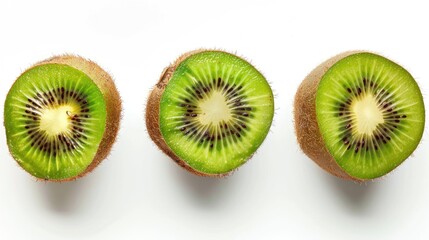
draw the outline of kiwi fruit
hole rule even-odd
[[[346,179],[361,181],[378,178],[392,171],[413,153],[422,138],[425,122],[425,110],[421,92],[416,82],[409,72],[399,65],[383,57],[373,53],[361,51],[348,51],[333,57],[324,62],[316,68],[303,80],[296,93],[294,105],[294,112],[295,128],[298,142],[304,153],[317,163],[321,167],[333,175]]]
[[[78,56],[68,55],[61,55],[47,59],[36,64],[22,73],[13,84],[6,97],[4,109],[4,123],[9,151],[13,157],[23,169],[38,179],[49,181],[70,181],[81,177],[92,171],[109,153],[114,142],[119,128],[121,109],[121,102],[119,94],[111,77],[95,63]]]
[[[146,109],[146,122],[149,135],[159,148],[181,166],[190,172],[202,176],[219,177],[227,175],[247,161],[259,147],[265,138],[271,126],[274,112],[274,101],[272,91],[264,76],[248,62],[241,58],[223,51],[201,49],[186,53],[165,69],[149,96]]]

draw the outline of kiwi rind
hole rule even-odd
[[[338,61],[352,54],[361,52],[363,51],[349,51],[337,55],[323,62],[307,75],[298,88],[295,96],[294,105],[294,117],[295,129],[297,140],[303,152],[324,170],[338,177],[358,181],[359,179],[352,177],[340,168],[325,146],[317,121],[316,110],[316,94],[319,83],[325,73]]]
[[[69,66],[81,71],[87,75],[97,86],[102,93],[106,106],[106,124],[102,139],[95,155],[91,162],[86,169],[86,170],[76,176],[60,179],[54,179],[40,178],[36,176],[37,180],[56,182],[65,182],[78,179],[86,175],[94,170],[108,155],[116,139],[118,131],[119,131],[122,107],[121,98],[112,78],[107,72],[94,62],[77,55],[63,54],[65,55],[57,55],[37,63],[26,70],[23,74],[27,71],[37,66],[48,64],[61,64]]]
[[[353,54],[369,52],[365,51],[348,51],[335,56],[327,60],[314,69],[304,80],[299,87],[295,97],[294,107],[295,129],[298,142],[303,152],[321,167],[328,172],[338,177],[356,181],[360,181],[371,180],[366,178],[364,179],[348,174],[345,170],[340,167],[325,145],[317,120],[316,105],[317,104],[316,97],[320,81],[327,71],[336,63],[342,59],[347,57]]]
[[[162,135],[160,125],[160,105],[162,96],[167,85],[171,79],[178,66],[184,61],[193,55],[199,53],[208,51],[219,52],[230,54],[221,50],[199,49],[192,51],[188,52],[180,56],[176,61],[166,68],[164,70],[158,82],[153,89],[150,94],[147,102],[146,111],[146,123],[148,131],[150,137],[154,142],[160,149],[180,166],[186,170],[194,174],[199,176],[212,177],[222,177],[227,176],[234,172],[238,168],[235,168],[227,172],[216,173],[210,172],[203,172],[193,168],[186,161],[182,159],[176,154],[173,151],[168,145]],[[254,153],[253,153],[246,159],[250,159]]]

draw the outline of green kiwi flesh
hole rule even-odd
[[[422,95],[416,82],[409,72],[397,64],[381,56],[366,52],[351,53],[337,61],[322,74],[315,95],[315,110],[318,127],[325,147],[335,162],[350,178],[359,180],[374,179],[389,173],[411,155],[421,140],[425,123],[425,110]]]
[[[263,75],[246,61],[234,55],[221,51],[203,50],[186,54],[170,67],[168,83],[164,86],[159,83],[154,91],[162,91],[159,101],[159,111],[153,121],[159,121],[159,130],[166,145],[158,144],[165,152],[172,152],[172,158],[178,158],[181,165],[194,173],[205,176],[227,174],[247,161],[253,154],[264,140],[270,128],[274,111],[274,106],[272,90]],[[149,121],[148,128],[152,138],[157,138],[152,135],[153,130]],[[170,149],[165,151],[165,146]],[[147,116],[152,114],[147,112]]]
[[[92,170],[107,154],[115,138],[118,127],[110,128],[111,133],[107,134],[106,126],[108,118],[117,118],[115,125],[119,124],[119,114],[117,110],[112,116],[112,110],[108,110],[108,101],[105,100],[106,92],[113,92],[118,97],[112,101],[119,101],[115,106],[120,108],[120,100],[115,89],[100,89],[100,83],[104,82],[104,88],[110,88],[112,83],[110,77],[102,76],[95,80],[87,75],[107,74],[93,63],[82,58],[71,56],[60,56],[35,65],[23,73],[15,82],[8,93],[5,103],[4,122],[9,149],[11,154],[23,169],[39,179],[58,181],[69,180],[77,178]]]

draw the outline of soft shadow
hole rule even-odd
[[[376,182],[369,181],[361,183],[342,179],[328,174],[324,174],[324,178],[328,184],[328,185],[332,186],[333,191],[337,192],[343,201],[344,204],[350,209],[359,212],[363,211],[369,206],[368,202],[376,195],[378,186]]]
[[[229,176],[220,178],[207,177],[203,177],[195,175],[179,167],[175,167],[178,180],[182,182],[183,188],[192,195],[194,200],[201,205],[211,206],[216,205],[221,203],[225,203],[225,200],[230,193],[233,191],[236,180],[234,180],[233,176]]]
[[[70,182],[59,183],[53,182],[49,182],[37,184],[38,191],[42,197],[42,198],[46,200],[46,204],[52,211],[63,214],[77,214],[83,210],[82,205],[93,186],[94,181],[89,178],[84,177],[84,179],[80,179]]]

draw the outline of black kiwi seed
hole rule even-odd
[[[349,94],[357,93],[358,96],[363,93],[363,89],[368,89],[368,92],[379,97],[375,100],[380,104],[381,108],[385,110],[386,122],[378,126],[376,131],[380,131],[385,133],[387,135],[381,134],[382,135],[375,134],[371,137],[365,136],[363,140],[360,143],[359,141],[355,144],[350,144],[351,141],[346,136],[342,138],[343,145],[349,145],[348,150],[350,149],[352,145],[355,146],[355,152],[357,153],[362,148],[368,150],[372,149],[378,150],[378,145],[374,144],[375,145],[367,144],[365,148],[364,146],[366,138],[370,142],[377,142],[381,144],[385,144],[392,138],[387,134],[389,130],[387,129],[396,129],[398,126],[392,123],[400,123],[402,118],[406,118],[406,115],[398,113],[392,106],[391,100],[385,100],[381,104],[381,99],[385,96],[390,95],[390,93],[383,89],[377,90],[377,85],[365,78],[362,79],[362,84],[355,87],[346,86],[345,89]],[[351,106],[351,99],[349,98],[343,102],[339,102],[336,115],[344,119],[349,119],[351,112],[350,108]],[[343,134],[350,134],[351,129],[353,128],[353,124],[348,121],[344,125],[344,127],[347,131]],[[377,91],[378,91],[382,94],[376,95]]]
[[[237,138],[241,138],[241,133],[243,129],[247,129],[246,120],[241,117],[250,117],[249,113],[253,111],[253,108],[247,105],[247,103],[243,102],[239,92],[242,88],[242,86],[236,84],[230,85],[222,81],[222,78],[218,77],[213,80],[210,84],[204,82],[200,82],[191,87],[186,88],[190,97],[183,99],[183,102],[180,102],[176,105],[183,109],[184,120],[183,125],[189,126],[189,128],[181,127],[180,130],[183,134],[189,137],[201,137],[201,141],[205,138],[213,142],[215,139],[219,140],[232,135]],[[227,100],[234,98],[231,102],[232,106],[239,107],[231,112],[233,119],[238,119],[231,122],[224,122],[218,125],[222,131],[216,132],[211,129],[204,132],[198,132],[198,120],[185,121],[186,119],[190,119],[198,117],[198,112],[195,101],[202,99],[212,90],[223,92]],[[232,126],[237,125],[236,130],[230,129],[230,125]],[[210,149],[213,149],[213,144],[210,144]],[[240,120],[237,124],[233,122]],[[191,131],[185,130],[191,128]],[[193,133],[190,136],[189,133]]]
[[[37,109],[53,107],[60,102],[56,99],[64,99],[65,88],[61,87],[47,92],[39,92],[32,98],[27,99],[28,103],[24,105],[27,108],[23,111],[27,114],[22,115],[27,118],[25,129],[29,129],[27,132],[30,136],[31,141],[30,146],[39,146],[39,149],[49,155],[56,156],[58,152],[54,149],[64,148],[64,151],[72,150],[70,142],[74,142],[73,145],[77,144],[78,142],[82,143],[84,129],[80,127],[85,120],[79,117],[79,113],[78,113],[71,117],[71,126],[72,132],[70,138],[59,134],[58,138],[49,139],[45,133],[37,129],[30,129],[30,125],[35,121],[40,120],[40,113],[33,110]],[[81,104],[81,112],[89,112],[89,108],[82,108],[88,104],[88,103],[84,95],[73,91],[69,97],[76,102]],[[87,119],[89,114],[82,115]],[[54,148],[50,147],[52,146],[57,146]],[[67,147],[63,146],[65,143]]]

